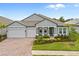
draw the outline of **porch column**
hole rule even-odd
[[[66,35],[69,35],[69,31],[67,26],[66,31]]]
[[[56,34],[60,34],[59,31],[59,27],[57,27],[57,31],[58,33]]]
[[[47,32],[48,30],[48,36],[50,36],[49,31],[49,27],[46,28],[48,28]]]
[[[63,35],[63,27],[61,27],[61,31],[62,31],[60,35]]]
[[[62,31],[61,35],[64,35],[63,31],[63,27],[61,27],[62,30],[60,31]]]

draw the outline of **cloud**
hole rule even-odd
[[[61,8],[65,8],[65,5],[63,4],[50,4],[52,5],[48,5],[47,8],[52,8],[57,10]]]
[[[75,4],[74,7],[79,7],[79,4]]]

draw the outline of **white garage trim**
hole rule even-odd
[[[24,37],[22,38],[26,37],[26,27],[23,25],[17,22],[13,22],[15,23],[10,24],[7,29],[7,37],[10,38],[19,38]]]

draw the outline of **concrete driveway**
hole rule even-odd
[[[32,46],[34,38],[9,38],[1,42],[0,43],[0,56],[31,56],[32,54]]]

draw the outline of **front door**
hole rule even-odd
[[[49,35],[52,36],[53,36],[54,32],[54,27],[49,27]]]

